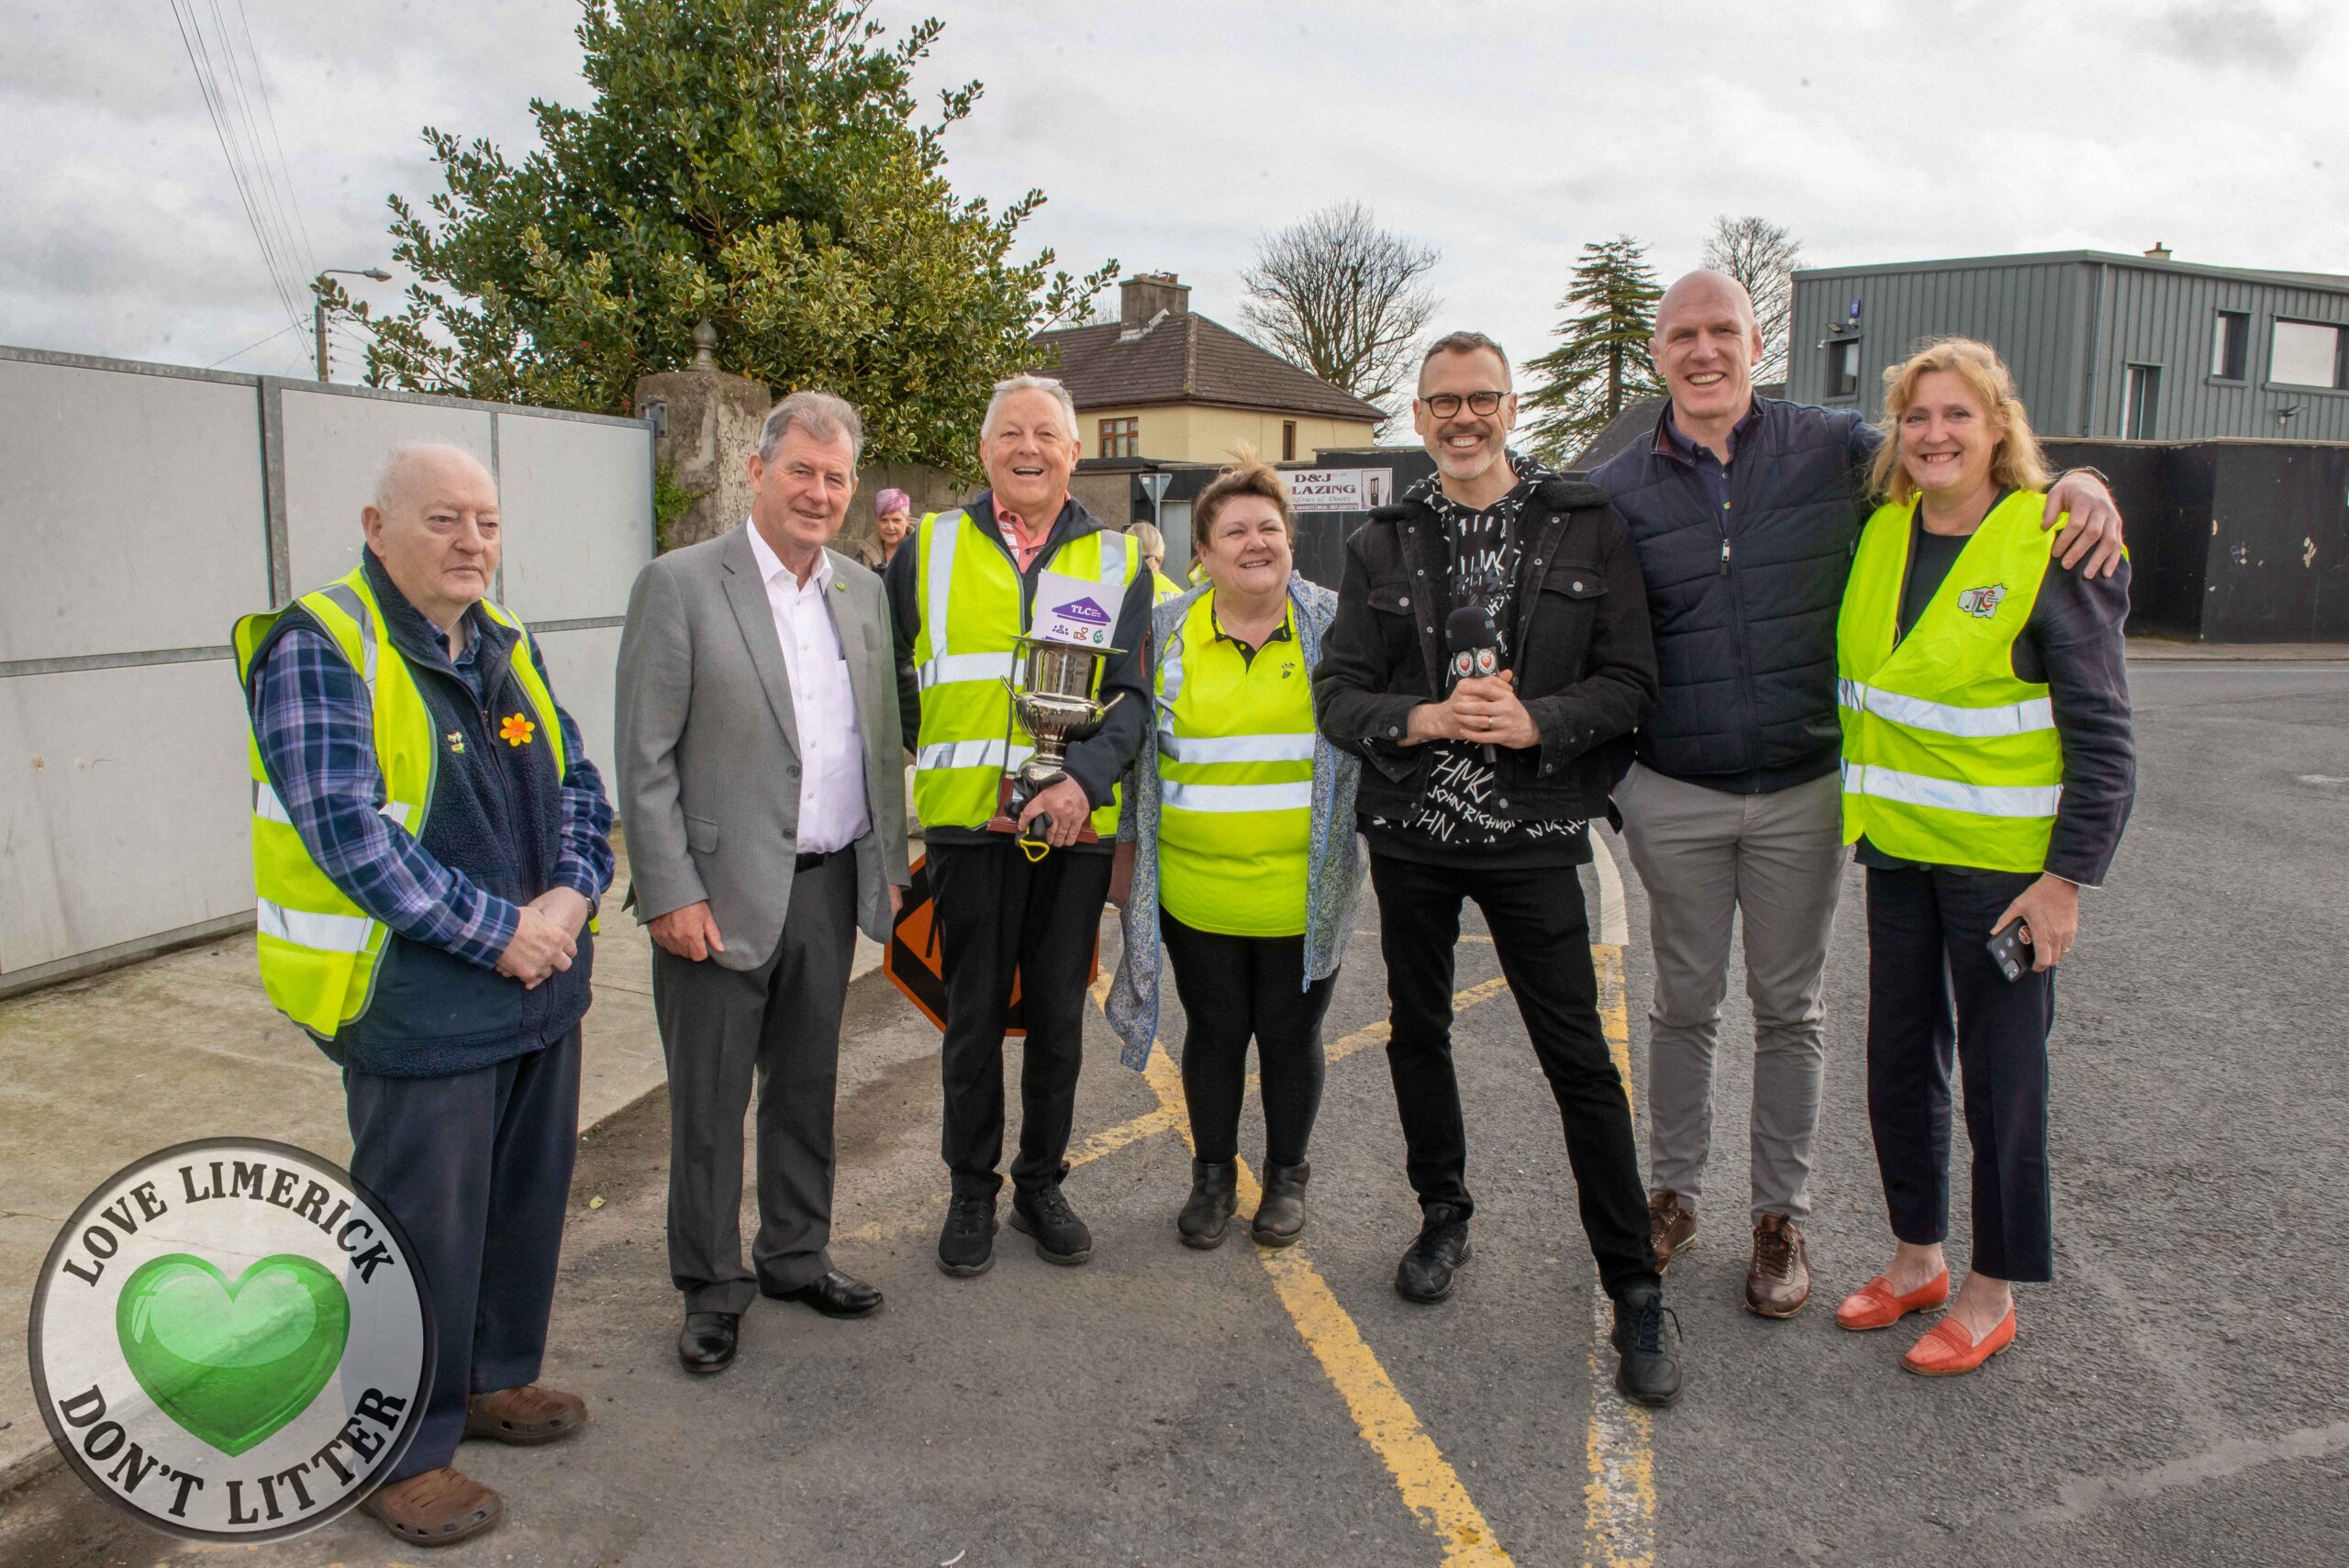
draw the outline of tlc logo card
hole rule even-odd
[[[1030,636],[1086,648],[1108,648],[1114,619],[1115,601],[1109,597],[1111,591],[1094,582],[1046,570],[1040,573],[1035,596]]]

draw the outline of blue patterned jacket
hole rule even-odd
[[[1157,836],[1160,794],[1154,718],[1140,751],[1120,834],[1136,841],[1130,895],[1120,920],[1124,949],[1104,1013],[1123,1043],[1121,1059],[1129,1067],[1142,1068],[1158,1029],[1163,966],[1158,888]],[[1361,763],[1317,732],[1314,750],[1304,960],[1306,983],[1335,973],[1341,964],[1366,866],[1355,826],[1355,797]],[[1324,635],[1335,616],[1338,599],[1331,591],[1293,574],[1290,584],[1303,660],[1308,671],[1319,662]],[[1169,665],[1179,666],[1182,651],[1178,633],[1191,607],[1207,589],[1201,586],[1154,606],[1151,639],[1153,703]]]

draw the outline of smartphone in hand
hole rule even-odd
[[[2009,983],[2016,982],[2032,964],[2030,946],[2023,934],[2029,929],[2025,921],[2018,917],[1992,934],[1985,946],[2002,974]]]

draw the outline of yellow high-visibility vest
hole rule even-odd
[[[2046,685],[2017,677],[2011,657],[2049,569],[2050,536],[2042,529],[2045,495],[2019,490],[1996,506],[1966,544],[1915,624],[1895,647],[1896,623],[1909,562],[1914,502],[1878,507],[1862,534],[1840,612],[1838,643],[1844,842],[1863,837],[1889,855],[1925,863],[2034,873],[2043,870],[2062,784],[2064,760]]]
[[[915,806],[921,823],[933,827],[981,828],[996,814],[1002,776],[1033,753],[1032,739],[1018,726],[1005,682],[1014,675],[1014,639],[1028,628],[1020,576],[1001,548],[965,510],[923,516],[917,532],[917,596],[921,608],[915,650],[920,711],[916,750]],[[1139,557],[1123,533],[1097,529],[1066,541],[1044,563],[1046,569],[1112,587],[1120,602],[1139,569]],[[1116,790],[1090,817],[1094,831],[1106,840],[1116,835],[1119,804]]]
[[[257,737],[249,732],[249,767],[252,794],[252,842],[260,969],[268,996],[279,1010],[315,1034],[328,1039],[366,1012],[389,931],[341,892],[312,859],[268,778]],[[398,828],[420,839],[433,792],[439,751],[435,723],[406,660],[391,642],[385,618],[362,567],[298,600],[362,678],[371,696],[374,748],[387,798],[379,809]],[[518,636],[510,667],[534,712],[560,782],[568,773],[562,730],[552,696],[538,673],[526,628],[500,607],[484,599],[484,612]],[[283,610],[243,616],[234,628],[239,681],[250,684],[253,657]]]
[[[1216,635],[1211,589],[1188,608],[1175,639],[1161,660],[1155,740],[1161,795],[1158,839],[1159,901],[1176,919],[1197,929],[1237,937],[1299,936],[1306,929],[1315,732],[1310,675],[1297,638],[1294,602],[1286,610],[1286,640],[1268,639],[1250,661]]]

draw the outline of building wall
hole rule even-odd
[[[2349,391],[2273,384],[2266,380],[2273,327],[2278,317],[2349,325],[2349,292],[2290,286],[2194,269],[2070,258],[1921,269],[1839,269],[1797,275],[1789,395],[1798,401],[1854,407],[1873,418],[1881,402],[1880,373],[1928,339],[1953,333],[1977,338],[1996,346],[2013,370],[2035,428],[2048,436],[2117,439],[2124,433],[2130,365],[2159,367],[2150,439],[2262,439],[2349,441]],[[1861,303],[1862,374],[1855,397],[1828,398],[1828,344],[1852,335],[1829,329],[1846,321],[1854,299]],[[2246,377],[2232,383],[2211,376],[2218,314],[2222,309],[2250,316]]]
[[[1281,460],[1284,420],[1294,417],[1297,427],[1296,449],[1299,461],[1309,461],[1316,450],[1323,447],[1366,446],[1373,442],[1376,427],[1373,422],[1266,413],[1198,406],[1181,405],[1081,409],[1080,420],[1085,457],[1101,456],[1099,428],[1103,418],[1137,417],[1140,457],[1162,461],[1227,463],[1241,446],[1252,447],[1261,458],[1275,462]]]

